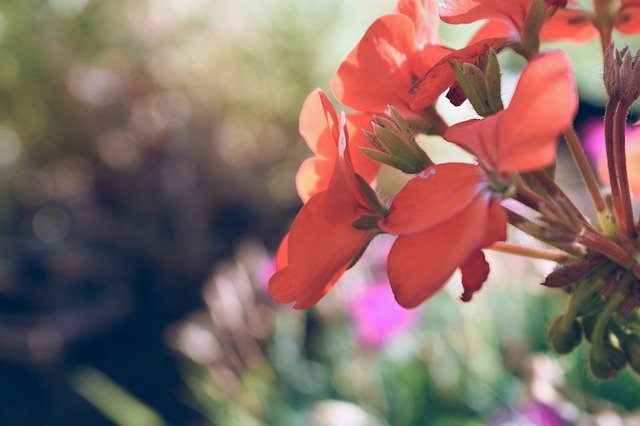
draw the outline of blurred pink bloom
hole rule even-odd
[[[418,314],[417,310],[409,310],[401,307],[395,300],[389,284],[385,282],[381,282],[374,285],[361,288],[351,299],[349,305],[349,312],[354,324],[359,341],[367,346],[374,347],[380,346],[395,336],[411,329],[416,323]]]
[[[594,119],[583,125],[580,130],[581,136],[588,154],[594,163],[601,181],[609,185],[609,179],[607,167],[606,151],[604,137],[604,123],[602,119]],[[627,168],[630,188],[633,198],[640,199],[640,127],[631,126],[627,126],[626,135],[626,142]]]

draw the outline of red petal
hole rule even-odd
[[[623,6],[618,15],[616,24],[616,28],[621,32],[628,35],[632,35],[640,33],[640,2],[636,1],[623,2]]]
[[[361,152],[361,147],[373,148],[371,144],[364,135],[363,130],[372,130],[372,114],[347,114],[347,133],[349,137],[348,145],[354,172],[362,176],[368,182],[373,184],[380,168],[380,164],[372,160]]]
[[[306,99],[300,112],[299,125],[300,132],[315,156],[304,161],[300,167],[296,176],[296,184],[299,196],[305,202],[314,195],[328,188],[337,159],[338,141],[340,133],[337,116],[333,107],[328,98],[320,89],[315,89]],[[372,147],[364,135],[362,129],[371,130],[372,115],[368,114],[352,114],[347,117],[347,130],[351,137],[350,144],[350,153],[353,159],[353,167],[354,171],[370,182],[374,181],[380,165],[366,157],[360,150],[361,146]]]
[[[519,37],[513,26],[505,22],[497,20],[489,20],[479,29],[467,44],[470,45],[489,38],[517,38]]]
[[[495,38],[491,39],[486,39],[453,52],[442,59],[435,65],[410,88],[411,99],[410,107],[414,111],[420,111],[434,103],[440,95],[456,82],[455,74],[451,67],[450,63],[455,61],[461,64],[466,62],[475,64],[480,56],[486,52],[491,48],[498,50],[512,41],[510,38]]]
[[[466,302],[470,300],[473,294],[480,289],[487,278],[490,270],[489,266],[482,251],[478,250],[470,255],[461,266],[462,280],[464,291],[460,299]],[[497,241],[505,241],[507,237],[507,218],[505,212],[497,198],[491,198],[488,210],[486,229],[484,240],[479,247],[487,247]]]
[[[333,106],[328,98],[321,89],[317,88],[308,95],[304,102],[299,115],[299,132],[311,150],[317,154],[321,154],[326,157],[335,157],[335,142],[339,136],[338,119],[337,115]]]
[[[439,22],[438,10],[435,4],[432,0],[399,0],[396,6],[396,12],[410,17],[414,24],[416,31],[418,46],[421,47],[427,44],[437,44],[439,40],[438,26]]]
[[[427,231],[416,234],[398,237],[391,250],[387,261],[390,282],[396,299],[400,305],[406,308],[413,308],[440,290],[452,274],[471,254],[481,248],[484,237],[488,212],[487,205],[489,201],[488,196],[480,193],[469,206],[447,222],[442,223]]]
[[[331,85],[334,94],[339,101],[348,106],[357,110],[375,113],[384,112],[389,104],[401,110],[406,110],[409,99],[408,90],[411,84],[411,71],[409,58],[416,53],[416,34],[413,22],[405,15],[394,14],[381,17],[372,24],[358,44],[349,54],[334,76]]]
[[[462,278],[462,283],[464,291],[460,297],[462,301],[469,302],[476,291],[480,290],[483,284],[488,277],[490,270],[490,266],[486,260],[484,254],[481,250],[477,250],[468,257],[460,267]]]
[[[558,135],[571,124],[577,110],[578,103],[575,82],[568,57],[564,53],[556,51],[539,57],[531,61],[523,73],[519,81],[511,103],[507,109],[480,120],[471,120],[451,126],[445,134],[445,139],[466,146],[480,158],[501,172],[520,171],[529,171],[542,168],[554,162]]]
[[[431,166],[408,182],[396,196],[385,219],[379,223],[379,227],[386,232],[403,235],[424,231],[443,222],[448,221],[475,200],[485,185],[485,175],[481,168],[472,164],[458,163],[445,163]]]
[[[280,244],[276,253],[275,261],[276,271],[278,271],[286,267],[288,263],[288,248],[289,232],[283,238]]]
[[[302,208],[292,224],[288,245],[288,266],[278,271],[269,281],[269,291],[273,298],[282,303],[296,302],[294,308],[308,308],[314,305],[333,285],[371,238],[371,232],[357,231],[347,222],[339,224],[331,224],[324,219],[324,203],[327,192],[321,192],[309,200]]]
[[[325,199],[325,219],[332,223],[350,222],[364,215],[376,214],[369,202],[362,192],[355,175],[349,147],[348,136],[346,132],[346,117],[344,113],[341,113],[341,127],[340,136],[338,142],[338,158],[331,178]]]
[[[499,20],[513,24],[519,33],[520,32],[526,14],[532,4],[532,0],[446,0],[440,4],[440,16],[443,21],[452,24],[456,24],[469,23],[484,19],[492,19]]]
[[[564,39],[578,43],[586,43],[599,34],[592,22],[589,12],[585,10],[573,9],[558,9],[551,19],[544,25],[540,37],[542,41],[555,41]]]

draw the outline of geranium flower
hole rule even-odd
[[[282,303],[296,302],[294,308],[309,308],[327,293],[350,265],[366,247],[376,233],[375,224],[384,208],[378,204],[373,191],[363,179],[356,174],[350,153],[346,115],[342,113],[339,121],[330,103],[322,102],[322,112],[334,137],[335,163],[331,177],[326,189],[313,195],[303,206],[293,222],[291,229],[281,244],[276,257],[277,271],[269,281],[269,291],[273,298]]]
[[[299,196],[305,204],[314,195],[328,188],[337,158],[336,142],[339,131],[333,106],[324,92],[318,88],[311,92],[306,99],[301,110],[299,118],[299,132],[315,155],[302,163],[296,176],[296,184]],[[361,129],[372,130],[372,114],[346,114],[346,120],[347,132],[350,136],[349,150],[355,172],[359,174],[368,182],[373,182],[377,175],[380,165],[367,157],[361,152],[360,147],[366,147],[373,148],[364,135]]]
[[[467,0],[463,1],[447,0],[440,5],[440,16],[443,21],[453,24],[469,23],[484,19],[489,20],[479,31],[473,39],[471,43],[483,38],[491,37],[522,36],[524,20],[533,0]],[[544,26],[540,35],[541,41],[554,41],[563,39],[579,43],[586,42],[597,36],[598,31],[593,22],[595,18],[594,12],[585,8],[576,0],[546,0],[547,12],[551,16]],[[613,24],[618,30],[626,34],[633,34],[640,33],[640,0],[622,0],[620,7],[617,12]]]
[[[475,154],[478,164],[452,163],[439,164],[429,167],[405,185],[394,199],[387,216],[379,225],[383,231],[399,235],[391,250],[388,260],[389,277],[397,302],[404,307],[414,307],[440,290],[456,269],[461,268],[464,291],[461,298],[465,301],[470,300],[474,292],[480,289],[489,274],[489,267],[481,250],[496,241],[506,240],[506,216],[500,204],[511,173],[538,170],[554,163],[558,135],[572,122],[577,109],[577,95],[570,62],[566,55],[560,52],[554,52],[534,58],[524,70],[508,108],[485,118],[466,121],[452,126],[445,134],[445,139],[458,144]]]
[[[419,111],[433,104],[439,95],[456,82],[455,75],[448,63],[452,61],[474,62],[491,47],[504,44],[505,39],[484,40],[480,43],[468,46],[458,51],[439,45],[434,28],[437,28],[437,11],[431,5],[431,0],[403,0],[398,3],[398,13],[386,15],[376,20],[368,29],[363,37],[340,66],[332,81],[332,91],[340,102],[354,109],[378,114],[386,111],[388,105],[392,105],[403,114],[412,114],[412,111]],[[413,83],[435,67],[439,68],[438,77],[430,79],[438,86],[438,93],[428,102],[412,103],[409,91]]]

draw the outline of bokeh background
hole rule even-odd
[[[309,153],[297,132],[297,114],[306,94],[318,85],[327,91],[331,75],[374,18],[393,9],[393,1],[219,0],[4,0],[0,5],[0,425],[300,425],[622,424],[639,420],[632,414],[640,406],[639,379],[628,372],[615,381],[600,384],[587,376],[582,353],[562,359],[550,354],[545,342],[546,324],[565,307],[562,295],[540,290],[539,281],[553,265],[494,255],[491,281],[471,306],[459,303],[456,283],[419,310],[405,311],[395,306],[384,277],[384,257],[390,241],[381,238],[328,298],[307,313],[274,304],[264,290],[273,267],[271,255],[300,205],[294,186],[295,169]],[[602,91],[598,44],[571,47],[583,98],[578,125],[601,115]],[[461,47],[475,28],[443,28],[446,43]],[[517,74],[520,62],[505,56],[504,68]],[[561,179],[568,189],[575,187],[575,176],[566,171]],[[561,167],[572,168],[561,152]],[[514,74],[504,78],[513,88]],[[573,197],[582,196],[577,185]]]

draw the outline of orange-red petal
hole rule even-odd
[[[477,250],[470,255],[460,266],[463,289],[463,294],[459,297],[462,301],[466,302],[470,301],[474,293],[481,289],[482,286],[488,277],[491,268],[485,258],[484,254],[481,250]]]
[[[413,111],[420,111],[436,102],[438,96],[444,92],[452,85],[456,82],[455,74],[450,64],[455,61],[461,64],[466,62],[471,63],[476,63],[479,57],[492,48],[496,50],[500,49],[512,41],[512,38],[494,38],[490,39],[485,39],[459,50],[453,52],[443,58],[436,64],[410,88],[411,99],[410,106]]]
[[[416,31],[417,41],[420,48],[427,44],[437,44],[439,41],[439,23],[438,8],[433,0],[399,0],[396,6],[396,12],[410,17],[414,24]]]
[[[333,225],[324,219],[324,205],[327,192],[321,192],[310,199],[302,208],[293,222],[289,236],[287,266],[276,273],[269,281],[269,291],[273,298],[281,303],[295,302],[294,308],[308,308],[316,304],[332,287],[356,256],[366,245],[373,235],[369,232],[355,230],[348,222]]]
[[[586,43],[598,35],[598,32],[591,19],[590,11],[574,8],[559,8],[542,29],[540,37],[541,41],[546,41],[567,40],[578,43]]]
[[[443,21],[452,24],[458,24],[469,23],[484,19],[492,19],[499,20],[510,23],[520,32],[527,12],[532,4],[532,0],[445,0],[440,5],[440,16]]]
[[[409,100],[408,90],[411,84],[411,65],[409,59],[417,49],[414,22],[407,16],[399,14],[390,14],[377,19],[368,29],[356,47],[351,51],[334,76],[331,83],[332,90],[337,99],[344,104],[359,111],[378,113],[385,111],[389,104],[406,111]]]
[[[275,259],[275,263],[276,271],[278,271],[286,267],[288,263],[288,248],[289,232],[283,238],[280,244],[276,253]]]
[[[617,16],[616,27],[619,31],[625,34],[632,35],[640,33],[640,2],[635,0],[624,2],[623,3],[622,7]]]
[[[314,152],[315,156],[305,160],[300,167],[296,176],[296,184],[299,195],[303,202],[307,202],[312,196],[328,188],[336,162],[338,149],[339,127],[338,119],[334,109],[328,98],[320,89],[316,89],[307,96],[300,113],[299,124],[299,130],[310,149]],[[372,115],[368,114],[349,114],[347,118],[347,131],[350,136],[349,150],[352,158],[354,171],[370,183],[375,180],[380,165],[367,157],[360,150],[361,146],[371,147],[370,143],[363,134],[362,129],[371,130]]]
[[[530,171],[550,165],[555,159],[555,153],[558,137],[571,123],[577,110],[578,103],[575,82],[568,57],[563,53],[557,51],[540,56],[531,61],[521,76],[512,100],[507,109],[480,120],[471,120],[451,126],[445,134],[445,139],[465,146],[475,153],[479,158],[501,172],[520,171]]]
[[[392,247],[387,261],[390,282],[396,299],[402,307],[413,308],[439,291],[457,268],[461,266],[470,255],[482,248],[487,221],[489,196],[485,194],[479,194],[470,205],[448,221],[440,224],[429,230],[416,234],[399,236]]]
[[[503,21],[497,20],[488,20],[475,34],[467,44],[470,45],[481,41],[485,39],[494,38],[517,38],[519,37],[512,25]]]
[[[429,167],[406,184],[396,196],[385,219],[379,223],[379,228],[388,233],[402,235],[420,232],[447,221],[469,206],[484,188],[486,175],[478,166],[462,163],[444,163]]]

